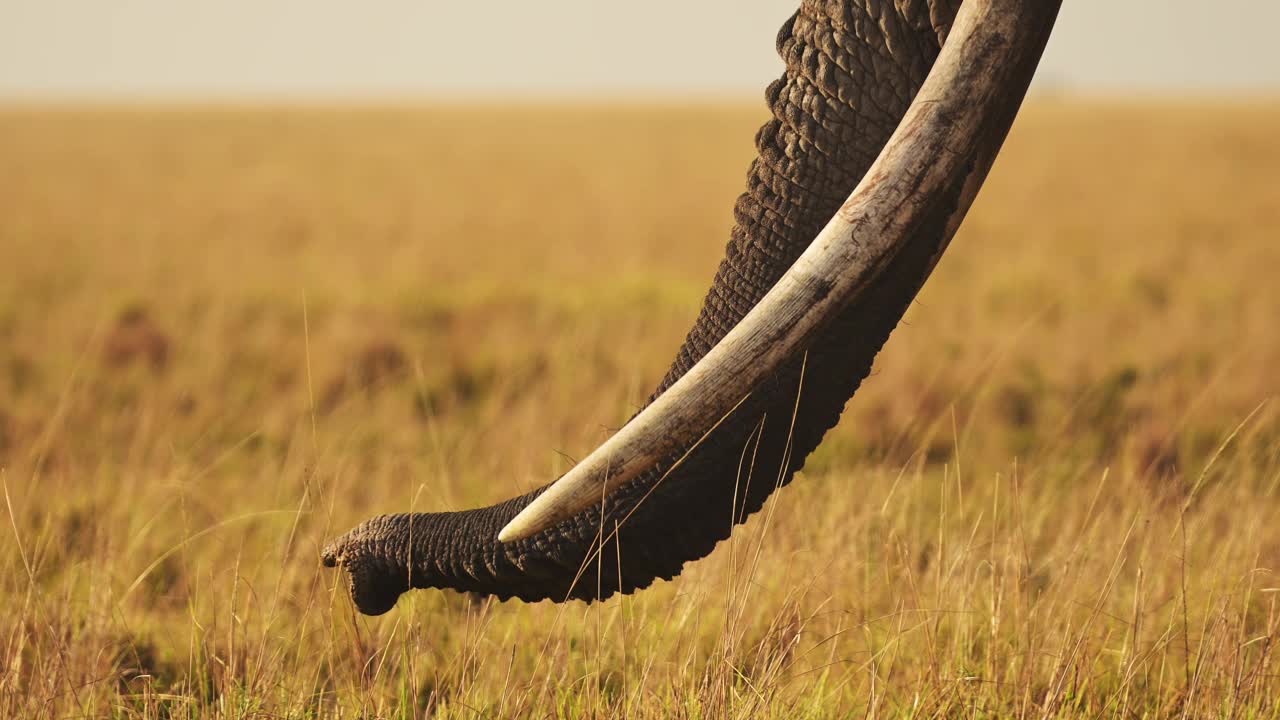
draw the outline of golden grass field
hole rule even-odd
[[[1038,99],[1026,109],[972,215],[840,423],[798,479],[713,555],[643,593],[593,606],[483,602],[435,591],[415,591],[381,619],[355,615],[338,575],[319,566],[322,543],[376,512],[457,509],[495,501],[552,479],[629,416],[656,383],[693,317],[722,250],[762,113],[760,102],[737,107],[457,107],[378,109],[8,109],[0,112],[0,480],[0,718],[407,718],[1280,717],[1280,138],[1280,105],[1218,102],[1111,103]]]

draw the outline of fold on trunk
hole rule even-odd
[[[363,613],[385,613],[409,587],[450,588],[529,600],[595,599],[646,587],[656,578],[670,579],[690,560],[702,557],[792,476],[831,428],[947,244],[984,179],[1023,98],[1057,13],[1058,0],[967,0],[958,15],[948,1],[887,4],[806,0],[777,37],[787,73],[766,92],[774,117],[761,129],[746,191],[737,202],[731,240],[701,313],[650,404],[672,389],[689,392],[679,381],[704,358],[711,364],[747,330],[730,334],[763,299],[795,282],[787,273],[810,245],[832,218],[850,234],[874,226],[895,233],[854,278],[838,277],[831,287],[844,295],[824,304],[829,292],[810,293],[822,316],[795,320],[805,331],[774,334],[789,344],[782,353],[771,343],[737,374],[760,369],[745,387],[693,396],[718,398],[724,408],[694,407],[697,423],[653,424],[623,446],[623,474],[606,471],[616,454],[605,454],[604,472],[580,472],[553,491],[571,502],[541,502],[514,526],[507,525],[549,488],[485,508],[461,512],[382,516],[357,527],[325,548],[324,562],[346,567],[355,604]],[[871,212],[901,212],[899,221],[874,223]],[[890,185],[901,195],[887,205],[868,201],[868,192],[883,201]],[[588,491],[560,492],[585,476]],[[718,377],[703,365],[690,378]],[[912,136],[918,142],[910,158],[902,155]],[[936,159],[918,157],[919,148],[932,149]]]

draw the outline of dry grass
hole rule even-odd
[[[0,567],[0,716],[7,717],[1071,717],[1280,717],[1280,406],[1276,404],[1280,306],[1280,106],[1041,104],[1027,110],[972,217],[841,423],[798,481],[722,548],[673,582],[598,606],[475,604],[458,595],[418,591],[383,619],[358,618],[317,556],[323,541],[374,512],[457,508],[493,501],[551,478],[631,412],[658,377],[692,317],[721,250],[760,113],[736,108],[453,108],[371,111],[6,111],[0,114],[0,470],[5,496]]]

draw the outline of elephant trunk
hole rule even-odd
[[[412,588],[447,588],[491,594],[503,594],[505,600],[512,593],[500,593],[504,580],[517,572],[514,566],[492,566],[486,559],[485,546],[514,512],[515,508],[505,513],[495,507],[464,512],[444,513],[410,513],[377,516],[359,525],[328,546],[322,553],[322,562],[329,567],[343,566],[347,572],[352,599],[363,614],[378,615],[389,611],[402,593]]]
[[[462,512],[385,516],[367,522],[325,548],[325,563],[347,567],[357,608],[371,615],[390,610],[399,594],[410,587],[442,587],[531,600],[599,599],[678,575],[685,562],[702,557],[799,470],[870,370],[874,358],[931,271],[976,192],[1014,117],[1056,13],[1058,0],[966,0],[970,16],[963,35],[979,40],[948,54],[948,73],[987,67],[1007,95],[987,98],[970,143],[956,150],[944,138],[929,137],[946,170],[927,193],[911,194],[912,183],[930,174],[929,158],[916,158],[910,168],[887,167],[876,159],[912,106],[952,28],[957,3],[946,0],[902,3],[805,0],[777,37],[787,72],[766,91],[773,117],[760,130],[745,193],[738,199],[730,243],[696,322],[649,405],[678,383],[739,325],[793,267],[832,218],[840,212],[852,232],[868,225],[844,204],[855,188],[905,182],[912,217],[891,250],[859,276],[853,298],[834,305],[793,348],[773,356],[744,396],[705,427],[682,426],[679,442],[650,442],[627,478],[602,477],[565,512],[553,485],[490,507]],[[929,113],[913,112],[905,134],[973,116],[953,94]],[[533,504],[534,508],[512,532],[509,523]],[[992,20],[985,34],[973,32],[981,19]],[[834,288],[817,285],[815,303]],[[1006,23],[1005,11],[1026,22]]]

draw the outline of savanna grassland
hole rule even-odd
[[[969,220],[836,428],[799,478],[713,555],[641,594],[596,605],[502,604],[428,590],[411,593],[381,619],[355,615],[338,575],[319,566],[322,543],[376,512],[457,509],[495,501],[552,479],[638,408],[691,323],[726,239],[761,105],[738,107],[3,110],[0,114],[0,615],[0,718],[787,717],[1280,717],[1280,138],[1280,106],[1215,102],[1130,104],[1037,100],[1025,111]]]

